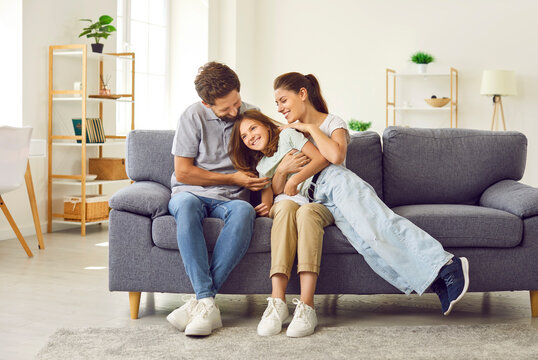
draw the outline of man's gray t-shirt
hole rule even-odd
[[[227,174],[236,172],[231,160],[228,155],[228,146],[232,128],[234,123],[225,121],[217,117],[211,109],[204,106],[201,102],[197,102],[187,108],[180,117],[175,135],[171,153],[176,156],[185,157],[194,159],[193,165],[209,171]],[[183,184],[177,181],[174,172],[171,177],[172,196],[180,192],[188,191],[196,195],[219,200],[233,200],[237,199],[249,201],[249,191],[242,187],[234,185],[225,185],[203,186]],[[240,113],[250,109],[258,109],[253,106],[243,102],[240,109]]]

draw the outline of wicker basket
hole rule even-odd
[[[450,98],[427,98],[429,99],[425,99],[425,102],[431,106],[434,107],[442,107],[446,105],[450,102]]]
[[[86,222],[93,221],[107,220],[109,214],[108,197],[104,195],[86,195]],[[81,221],[81,195],[64,196],[64,219],[68,221]]]

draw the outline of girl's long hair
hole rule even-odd
[[[256,167],[259,161],[264,155],[271,156],[277,151],[280,131],[276,122],[259,111],[257,110],[247,110],[239,116],[232,129],[229,146],[229,155],[235,168],[240,171],[253,172],[257,174]],[[263,153],[259,151],[255,151],[250,149],[246,146],[241,138],[240,130],[240,126],[243,119],[251,119],[256,121],[269,130],[269,137],[267,146]]]
[[[274,91],[280,88],[298,93],[299,93],[301,88],[305,88],[307,90],[308,98],[310,102],[316,110],[322,113],[329,114],[327,105],[322,95],[319,83],[315,76],[311,74],[306,75],[296,72],[290,72],[278,76],[274,81]]]

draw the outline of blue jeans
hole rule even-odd
[[[441,268],[454,256],[444,250],[441,244],[430,235],[405,218],[396,214],[383,203],[371,186],[351,171],[341,166],[330,165],[323,170],[318,178],[314,194],[314,201],[319,202],[326,206],[333,215],[337,226],[374,271],[384,279],[404,293],[409,294],[414,290],[419,294],[423,293],[437,277]]]
[[[245,255],[250,243],[256,214],[252,206],[248,202],[240,200],[223,201],[194,195],[189,192],[181,192],[172,197],[168,206],[169,212],[174,216],[177,226],[177,241],[186,272],[189,277],[197,299],[215,296],[233,269]],[[215,245],[210,262],[203,232],[202,221],[207,217],[220,218],[225,222]]]

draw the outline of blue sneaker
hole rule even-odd
[[[448,309],[444,313],[445,316],[450,314],[454,305],[464,296],[467,291],[469,284],[469,265],[468,260],[464,257],[459,258],[454,256],[451,264],[443,266],[439,272],[439,276],[444,282],[446,286],[446,290],[449,304]]]
[[[448,296],[446,284],[442,278],[437,278],[430,286],[431,290],[435,292],[439,298],[440,301],[442,306],[442,310],[443,314],[447,312],[450,306],[450,302]]]

